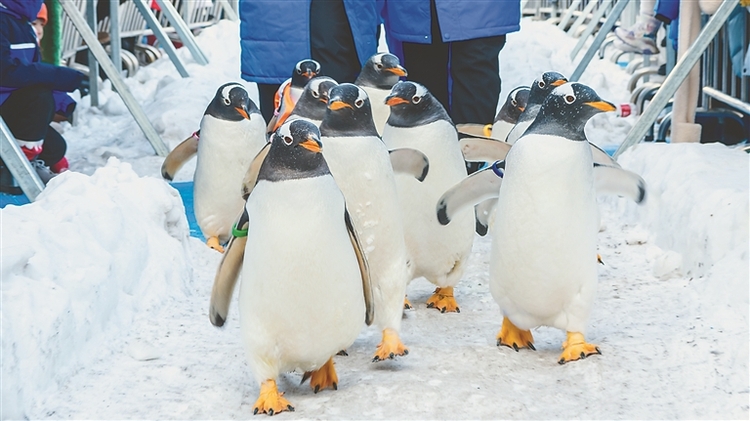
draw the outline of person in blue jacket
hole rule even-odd
[[[244,0],[239,3],[241,50],[241,73],[243,79],[258,84],[261,112],[268,123],[273,114],[273,98],[280,84],[290,77],[296,63],[310,57],[321,64],[321,75],[330,76],[340,83],[353,82],[367,59],[377,52],[379,19],[376,0],[308,0],[294,1],[262,0]]]
[[[384,0],[383,15],[388,46],[392,53],[398,55],[409,74],[409,79],[422,84],[443,104],[455,124],[466,123],[491,124],[494,120],[501,88],[499,54],[506,43],[506,34],[520,30],[520,0],[469,1],[465,0]]]
[[[44,166],[55,168],[64,158],[66,144],[63,137],[49,126],[57,109],[66,112],[70,111],[71,103],[53,91],[71,92],[80,87],[84,75],[76,70],[41,62],[41,56],[36,35],[31,23],[36,19],[41,7],[43,0],[0,0],[0,114],[26,155],[32,162],[41,161]]]

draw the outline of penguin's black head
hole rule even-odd
[[[568,81],[566,77],[559,73],[553,71],[549,71],[544,73],[538,78],[534,82],[531,87],[528,101],[528,105],[538,105],[542,104],[547,96],[552,90]]]
[[[396,127],[415,127],[428,124],[440,120],[445,120],[453,123],[442,105],[423,85],[410,81],[402,81],[394,85],[390,94],[386,97],[385,102],[391,107],[391,111],[387,124]]]
[[[291,114],[315,120],[323,120],[326,112],[329,97],[330,89],[339,84],[334,79],[324,76],[319,76],[312,79],[308,82]]]
[[[347,136],[378,136],[373,119],[370,102],[366,92],[355,84],[345,83],[330,88],[328,106],[320,128],[322,136],[334,137]]]
[[[312,123],[305,120],[298,119],[292,121],[288,121],[281,125],[271,136],[271,145],[267,156],[260,169],[258,178],[274,181],[312,177],[323,175],[330,172],[321,152],[322,146],[319,129]]]
[[[259,114],[260,112],[254,102],[250,99],[247,91],[243,85],[235,82],[230,82],[219,87],[213,99],[207,108],[204,114],[207,114],[218,119],[233,121],[240,121],[244,119],[251,119],[251,114]]]
[[[379,53],[370,57],[363,67],[361,72],[355,83],[359,86],[367,86],[382,89],[390,89],[398,82],[400,77],[406,77],[407,73],[406,69],[401,66],[398,57],[389,53]]]
[[[543,134],[561,136],[573,140],[582,141],[586,140],[584,128],[590,118],[602,112],[615,111],[616,107],[609,102],[602,100],[593,89],[583,84],[574,82],[561,85],[552,91],[544,101],[534,122],[530,125],[525,134]]]
[[[512,90],[508,95],[505,102],[498,113],[495,120],[496,122],[501,120],[513,124],[517,123],[519,117],[526,107],[528,102],[530,92],[530,88],[525,86],[521,86]]]
[[[319,63],[312,59],[305,59],[298,62],[295,66],[292,76],[291,85],[297,87],[302,88],[314,77],[320,73],[321,67]]]

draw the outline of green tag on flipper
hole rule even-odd
[[[246,237],[248,234],[248,229],[243,229],[245,230],[238,229],[236,224],[235,224],[232,229],[232,234],[233,236],[238,238],[241,237]]]

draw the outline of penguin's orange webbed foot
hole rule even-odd
[[[591,355],[600,354],[602,353],[597,345],[586,343],[583,334],[576,332],[567,332],[567,340],[562,343],[563,351],[558,361],[559,364],[564,364],[568,362],[586,358]]]
[[[438,287],[430,298],[426,302],[428,308],[435,308],[441,311],[441,313],[450,312],[455,312],[460,313],[460,309],[454,297],[453,287]]]
[[[290,402],[283,398],[283,392],[278,391],[275,380],[267,380],[261,384],[259,396],[253,407],[253,414],[266,413],[271,416],[284,411],[294,411],[294,407],[290,403]]]
[[[522,330],[517,327],[506,317],[505,317],[500,331],[497,336],[497,346],[506,346],[512,348],[516,351],[519,351],[519,349],[528,348],[532,350],[536,350],[533,344],[533,336],[529,330]]]
[[[207,246],[221,253],[224,253],[224,249],[219,242],[218,237],[213,236],[208,238],[206,242]]]
[[[304,373],[301,383],[303,383],[309,378],[311,387],[315,393],[330,387],[335,390],[337,390],[338,379],[332,358],[330,358],[321,368],[315,371]]]
[[[382,333],[382,341],[378,346],[376,352],[372,361],[375,362],[383,361],[387,359],[393,359],[397,356],[403,356],[408,355],[409,351],[402,343],[398,334],[396,331],[390,328],[385,328]]]
[[[405,295],[404,302],[404,310],[409,310],[413,309],[413,307],[412,305],[406,296]]]

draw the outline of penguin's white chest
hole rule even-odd
[[[515,125],[502,120],[498,120],[493,124],[492,128],[491,137],[498,140],[504,141],[507,139],[508,135]]]
[[[384,128],[390,114],[390,106],[385,104],[385,98],[390,94],[390,90],[387,90],[370,87],[362,87],[369,97],[372,111],[373,120],[379,135],[383,135]]]
[[[423,126],[403,128],[386,125],[383,138],[388,148],[393,149],[406,147],[416,149],[425,154],[429,160],[429,173],[423,182],[419,182],[413,176],[402,174],[395,175],[403,217],[407,247],[415,268],[415,276],[423,276],[442,287],[455,285],[459,280],[463,269],[458,270],[470,253],[474,234],[474,216],[472,211],[458,214],[448,226],[439,225],[436,214],[436,204],[444,192],[467,176],[467,172],[454,127],[447,121],[440,120]]]
[[[577,142],[554,136],[530,135],[521,138],[513,147],[507,157],[505,175],[498,199],[495,220],[492,229],[491,292],[506,316],[522,330],[541,325],[547,325],[570,331],[584,332],[597,282],[596,255],[596,237],[598,229],[598,212],[593,183],[593,165],[588,142]]]
[[[278,373],[295,369],[316,370],[338,351],[352,345],[363,325],[365,308],[359,265],[345,225],[343,196],[330,175],[320,177],[272,182],[260,180],[247,202],[250,224],[245,252],[239,301],[242,335],[246,346],[250,367],[260,382],[275,377]]]
[[[265,125],[259,114],[253,114],[251,120],[231,121],[220,120],[205,114],[201,124],[201,136],[198,143],[197,162],[194,178],[194,207],[197,222],[205,237],[218,236],[222,242],[227,240],[232,226],[243,207],[244,203],[241,194],[241,186],[243,178],[252,160],[265,144]]]

